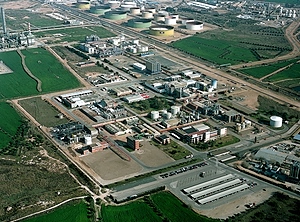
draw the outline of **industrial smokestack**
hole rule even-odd
[[[6,35],[7,33],[6,23],[5,16],[5,12],[3,7],[1,7],[1,13],[2,21],[3,31],[3,35]]]

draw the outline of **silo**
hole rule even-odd
[[[166,17],[165,18],[165,24],[168,25],[176,25],[177,23],[177,21],[176,17],[168,16]]]
[[[130,14],[135,15],[142,13],[141,12],[140,8],[138,7],[134,7],[130,8]]]
[[[174,115],[175,115],[180,112],[180,107],[178,106],[171,106],[171,114]]]
[[[153,120],[157,120],[159,117],[159,111],[151,111],[151,119]]]
[[[150,11],[145,11],[142,13],[142,17],[145,18],[153,18],[153,13]]]
[[[270,126],[276,128],[280,128],[282,125],[282,118],[277,116],[271,116],[270,119]]]
[[[211,82],[211,86],[214,88],[212,89],[217,89],[217,85],[218,81],[216,79],[212,79]]]
[[[155,14],[154,16],[154,20],[158,22],[159,21],[163,21],[164,23],[166,15],[162,14]]]

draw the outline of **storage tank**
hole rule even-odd
[[[152,35],[157,36],[173,36],[174,34],[174,27],[166,25],[159,25],[155,26],[151,26],[149,29],[149,33]]]
[[[144,18],[140,19],[132,19],[128,21],[128,26],[135,28],[149,28],[151,25],[152,24],[150,19],[147,19]]]
[[[155,14],[154,16],[154,20],[158,22],[161,21],[163,21],[164,23],[166,15],[162,14]]]
[[[152,7],[148,8],[147,8],[144,10],[152,12],[154,15],[156,12],[156,8]]]
[[[177,115],[180,111],[180,107],[178,106],[171,106],[171,114],[173,115]]]
[[[90,12],[94,14],[102,15],[106,14],[104,13],[107,12],[111,10],[111,8],[107,5],[105,6],[93,6],[90,8]]]
[[[84,10],[89,10],[90,8],[90,1],[88,0],[78,0],[77,3],[77,8]]]
[[[111,11],[107,12],[104,14],[105,18],[113,20],[119,20],[126,19],[127,17],[127,13],[123,11]]]
[[[169,119],[167,120],[171,119],[172,115],[169,111],[167,114],[166,112],[166,119]]]
[[[112,10],[113,9],[118,8],[120,5],[120,1],[109,1],[108,4]]]
[[[157,120],[159,117],[159,111],[151,111],[151,119],[153,120]]]
[[[236,129],[237,131],[241,131],[242,126],[241,125],[240,123],[236,123]]]
[[[179,18],[179,14],[171,14],[169,15],[176,18],[177,21]]]
[[[168,16],[166,17],[165,18],[165,24],[168,25],[176,25],[177,23],[177,21],[176,17]]]
[[[161,114],[163,115],[167,114],[167,110],[161,110]]]
[[[120,7],[122,11],[124,11],[129,12],[131,8],[137,7],[136,6],[136,4],[122,4]]]
[[[202,22],[194,21],[187,21],[186,24],[186,29],[196,31],[202,30],[203,28],[203,24]]]
[[[270,119],[270,126],[276,128],[280,128],[282,125],[282,118],[278,116],[271,116]]]
[[[142,17],[145,18],[153,18],[153,13],[150,11],[143,11],[142,13]]]
[[[161,10],[162,11],[158,11],[158,14],[161,14],[167,16],[169,15],[169,12]]]
[[[214,88],[212,89],[217,89],[217,85],[218,81],[216,79],[212,79],[211,82],[211,86]]]
[[[195,20],[192,18],[182,18],[181,21],[182,24],[185,25],[186,25],[187,22],[192,22]]]
[[[138,7],[134,7],[130,8],[130,14],[135,15],[142,13],[141,12],[140,8]]]

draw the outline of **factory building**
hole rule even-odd
[[[151,74],[157,74],[161,72],[161,64],[155,60],[150,59],[146,61],[146,71]]]
[[[135,150],[139,150],[140,148],[140,143],[142,140],[133,136],[129,136],[125,139],[127,139],[127,145],[131,148]]]
[[[161,144],[165,145],[171,143],[171,141],[170,137],[164,134],[163,134],[161,135],[160,135],[156,137],[155,138],[156,141]]]
[[[300,179],[300,162],[296,161],[292,164],[291,163],[290,172],[290,177],[296,179]]]
[[[120,87],[112,89],[112,92],[117,96],[123,96],[127,95],[132,94],[132,90],[126,87]]]

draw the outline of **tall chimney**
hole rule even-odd
[[[4,35],[8,34],[7,33],[6,23],[5,16],[5,12],[3,7],[1,7],[1,12],[2,20],[3,34]]]

